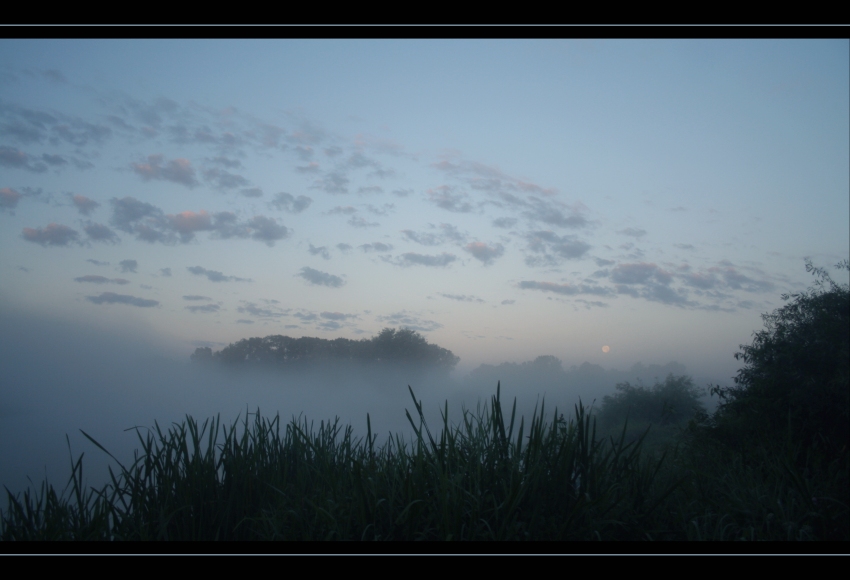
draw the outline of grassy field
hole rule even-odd
[[[805,451],[781,446],[737,454],[689,434],[689,429],[664,427],[644,451],[648,438],[625,424],[617,436],[597,437],[595,419],[579,404],[568,418],[543,406],[528,420],[504,409],[498,389],[488,404],[464,413],[461,424],[449,425],[447,405],[439,431],[428,426],[412,390],[414,412],[407,414],[416,435],[409,442],[397,435],[378,448],[374,433],[358,440],[338,422],[313,424],[304,419],[287,423],[253,413],[227,427],[217,417],[200,423],[189,417],[181,424],[138,432],[141,449],[132,465],[115,464],[110,483],[99,489],[85,488],[82,459],[74,461],[72,478],[60,494],[48,483],[13,497],[8,491],[9,509],[0,516],[0,537],[4,540],[809,540],[848,540],[847,455],[826,465],[806,467]]]

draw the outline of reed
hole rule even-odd
[[[414,412],[406,412],[414,434],[409,438],[396,434],[379,446],[367,414],[367,436],[358,438],[337,420],[314,423],[301,416],[286,424],[255,411],[226,426],[217,416],[200,423],[191,417],[169,427],[135,428],[141,446],[127,467],[113,457],[109,483],[98,489],[85,486],[82,455],[72,461],[72,474],[61,494],[45,481],[36,490],[8,496],[8,508],[0,513],[0,540],[609,540],[848,539],[847,460],[833,463],[831,480],[799,471],[800,459],[785,451],[763,450],[758,457],[734,456],[701,440],[683,440],[647,455],[641,451],[649,429],[634,439],[626,422],[617,436],[597,437],[595,419],[580,402],[569,420],[556,410],[547,415],[544,401],[527,421],[502,405],[499,385],[488,403],[463,412],[461,421],[450,425],[447,403],[441,411],[442,424],[437,432],[425,421],[422,406],[410,388]],[[83,433],[100,451],[110,454],[100,443]]]

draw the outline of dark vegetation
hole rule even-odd
[[[369,339],[355,340],[340,338],[330,340],[311,337],[294,338],[280,335],[244,339],[230,345],[220,351],[214,352],[208,347],[198,348],[191,357],[193,361],[201,363],[218,363],[232,367],[247,366],[271,366],[281,369],[303,369],[320,365],[343,365],[347,363],[376,367],[394,365],[451,371],[460,359],[447,349],[429,343],[418,333],[410,329],[384,328],[378,335]]]
[[[502,407],[499,387],[487,406],[464,412],[461,423],[449,424],[447,406],[439,433],[425,423],[420,402],[413,395],[414,412],[407,415],[416,435],[408,441],[397,435],[379,448],[371,431],[361,440],[335,422],[316,425],[302,419],[286,424],[253,413],[229,428],[215,419],[199,424],[191,418],[166,430],[137,430],[143,451],[130,466],[119,466],[103,489],[84,488],[81,457],[74,465],[69,485],[61,495],[45,482],[38,491],[9,498],[10,506],[0,519],[0,537],[6,540],[24,539],[173,540],[177,539],[516,540],[850,540],[849,402],[850,286],[836,284],[825,270],[806,265],[817,277],[813,289],[785,297],[787,305],[764,316],[765,326],[736,356],[744,362],[732,388],[713,387],[722,404],[710,416],[701,405],[699,393],[687,376],[669,375],[651,387],[623,383],[591,413],[579,403],[567,417],[542,405],[528,421]],[[651,435],[662,433],[650,446]]]

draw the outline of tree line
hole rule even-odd
[[[318,364],[361,364],[372,367],[397,365],[451,371],[461,359],[449,350],[427,342],[418,332],[407,328],[384,328],[378,335],[368,339],[355,340],[340,338],[330,340],[313,337],[292,338],[288,336],[276,335],[243,339],[214,353],[210,347],[199,347],[190,357],[192,361],[200,363],[217,363],[228,366],[273,366],[289,368],[304,368]]]

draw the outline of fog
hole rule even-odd
[[[462,407],[473,410],[490,400],[500,380],[502,401],[508,410],[516,397],[518,414],[529,419],[535,407],[544,402],[548,417],[557,408],[569,417],[579,397],[588,405],[613,392],[616,382],[642,380],[646,385],[670,372],[683,375],[687,369],[674,363],[618,371],[587,364],[562,371],[550,360],[482,367],[472,373],[446,380],[444,374],[406,374],[402,367],[378,373],[322,370],[298,373],[264,370],[234,369],[192,363],[169,352],[169,345],[140,328],[133,333],[104,330],[80,322],[56,321],[42,316],[0,314],[0,483],[14,493],[39,486],[45,478],[60,492],[68,481],[71,458],[84,453],[84,475],[89,485],[102,486],[107,480],[107,466],[115,464],[80,433],[83,429],[126,465],[132,462],[133,451],[140,448],[135,426],[168,428],[172,422],[182,422],[187,413],[200,421],[218,415],[227,426],[258,409],[266,418],[279,414],[283,423],[300,416],[315,424],[338,417],[342,425],[351,425],[359,438],[366,434],[366,416],[370,416],[372,429],[382,444],[389,433],[402,433],[408,441],[413,433],[404,410],[416,415],[408,384],[422,403],[431,432],[439,431],[441,410],[447,400],[450,420],[459,421]]]

